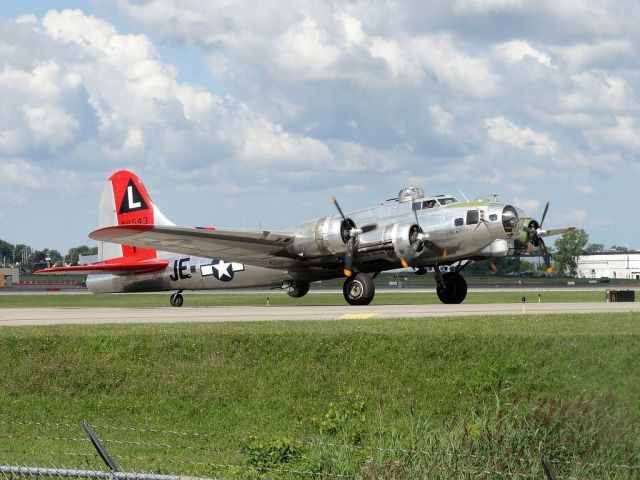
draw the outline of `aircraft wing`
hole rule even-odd
[[[54,267],[38,270],[33,273],[38,274],[51,274],[82,275],[106,273],[118,273],[122,274],[127,273],[149,273],[164,270],[170,261],[163,259],[155,259],[131,263],[133,262],[109,262],[75,266],[58,267]]]
[[[143,247],[163,251],[210,258],[222,258],[269,268],[283,268],[300,266],[300,261],[286,249],[293,243],[294,235],[286,233],[277,233],[266,231],[223,230],[207,228],[147,225],[122,225],[99,229],[90,233],[89,237],[95,240]]]

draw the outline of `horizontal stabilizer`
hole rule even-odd
[[[35,274],[47,274],[80,275],[108,273],[125,273],[134,274],[149,273],[162,270],[166,268],[169,262],[167,259],[153,259],[136,262],[112,261],[86,265],[59,267],[53,267],[36,271]]]

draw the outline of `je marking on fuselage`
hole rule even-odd
[[[190,259],[190,257],[183,258],[174,260],[173,267],[173,274],[169,277],[172,281],[176,281],[179,279],[184,279],[191,278],[191,275],[188,273],[183,273],[188,270],[188,266],[184,264],[186,264]]]

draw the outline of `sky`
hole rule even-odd
[[[335,193],[345,211],[360,209],[393,197],[405,186],[420,186],[429,194],[450,193],[472,199],[496,194],[538,219],[547,200],[551,204],[545,227],[576,226],[587,231],[591,242],[640,248],[640,222],[635,222],[640,176],[640,42],[640,3],[633,0],[403,0],[261,0],[74,0],[2,2],[0,6],[0,239],[65,252],[74,245],[93,244],[86,235],[97,227],[99,195],[111,172],[130,168],[140,176],[156,205],[176,224],[275,230],[336,212],[330,200]]]

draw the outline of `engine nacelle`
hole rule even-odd
[[[332,216],[334,217],[326,217],[314,222],[310,222],[300,227],[292,248],[295,253],[303,253],[308,256],[323,255],[341,255],[345,253],[346,247],[346,243],[349,237],[349,231],[355,227],[355,223],[349,218],[345,220],[340,217]]]
[[[417,224],[409,223],[395,224],[388,227],[385,232],[385,239],[391,241],[393,246],[395,255],[400,259],[410,263],[424,252],[425,248],[424,243],[419,237],[423,230]]]

